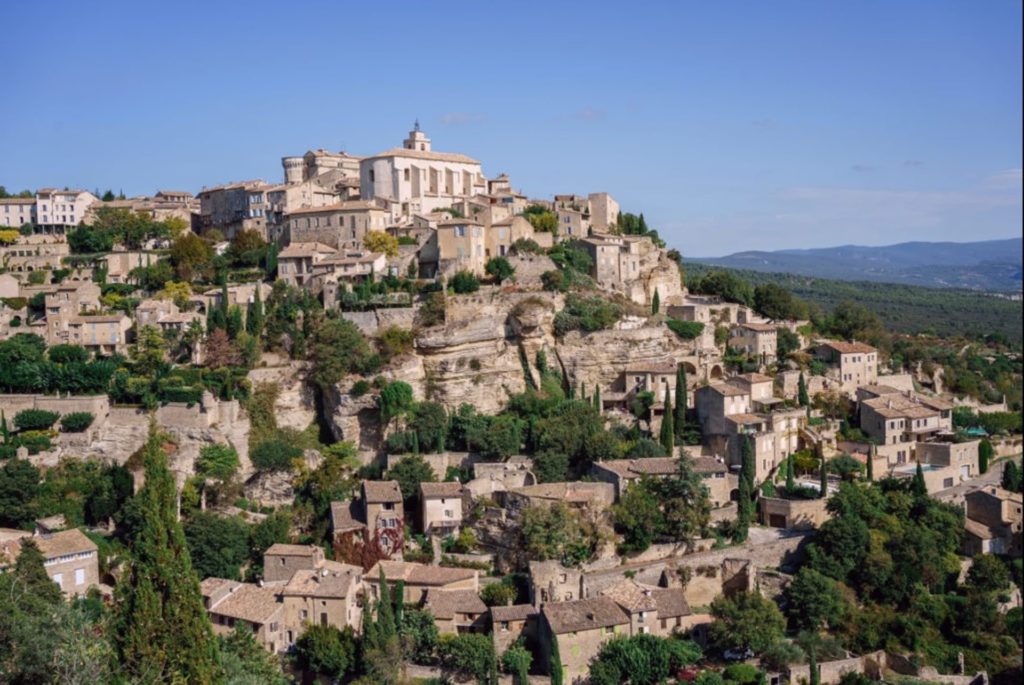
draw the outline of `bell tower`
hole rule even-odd
[[[414,124],[413,130],[409,134],[408,138],[404,141],[403,145],[404,149],[410,150],[431,151],[431,141],[421,130],[418,118]]]

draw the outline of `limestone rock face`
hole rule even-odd
[[[314,390],[313,386],[305,380],[308,369],[308,363],[299,361],[285,361],[276,365],[256,368],[249,372],[248,377],[254,386],[259,383],[275,383],[281,391],[273,408],[278,427],[303,430],[316,420],[316,412]]]
[[[258,473],[245,482],[244,493],[247,499],[258,502],[262,505],[269,506],[287,505],[292,503],[294,499],[294,490],[292,485],[291,474],[287,472],[271,472],[267,473]]]
[[[663,325],[641,327],[625,330],[604,330],[591,333],[569,332],[555,348],[558,359],[563,369],[570,377],[592,389],[597,384],[606,389],[617,381],[627,366],[660,363],[692,354],[692,344],[686,344]]]
[[[375,397],[369,394],[356,397],[351,394],[352,381],[347,380],[344,385],[340,384],[324,392],[324,416],[333,436],[336,440],[353,442],[364,462],[371,460],[379,450],[383,439],[379,418],[379,411]]]

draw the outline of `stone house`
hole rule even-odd
[[[463,507],[464,489],[461,483],[455,482],[443,482],[439,483],[423,482],[420,486],[420,508],[422,531],[428,536],[433,535],[444,537],[458,534],[463,518]]]
[[[59,586],[64,594],[70,596],[82,596],[92,587],[99,585],[98,547],[80,530],[75,528],[62,531],[31,536],[27,533],[21,536],[0,542],[0,574],[15,564],[24,540],[30,539],[36,544],[44,559],[44,567],[48,576]]]
[[[61,190],[54,188],[45,188],[36,191],[36,218],[35,223],[43,233],[57,233],[61,234],[77,227],[84,219],[88,208],[99,199],[86,190]]]
[[[401,580],[404,584],[404,601],[408,603],[420,603],[426,600],[428,590],[469,590],[475,593],[479,593],[479,572],[474,569],[434,566],[402,561],[380,560],[364,575],[364,579],[369,588],[372,598],[377,599],[380,595],[379,580],[382,569],[391,590],[395,590],[395,584]]]
[[[0,198],[0,227],[6,228],[17,229],[24,225],[31,225],[35,223],[36,215],[36,201],[34,197],[28,198]]]
[[[916,444],[916,460],[921,463],[949,469],[954,473],[955,483],[959,483],[980,475],[979,462],[979,452],[980,440],[970,440],[958,442],[952,434]]]
[[[298,545],[277,543],[268,548],[264,554],[264,570],[263,577],[266,582],[288,581],[299,570],[319,568],[325,561],[322,549],[315,545]]]
[[[566,567],[556,560],[546,561],[529,561],[530,591],[531,603],[538,608],[550,602],[564,602],[583,598],[583,574],[579,569]]]
[[[268,238],[267,225],[267,211],[269,207],[267,193],[271,186],[260,180],[250,180],[202,189],[198,195],[200,207],[198,221],[199,228],[204,232],[213,229],[220,230],[226,238],[231,239],[243,230],[255,230],[264,238]]]
[[[132,320],[125,314],[111,314],[109,315],[89,315],[72,317],[67,322],[70,343],[82,346],[98,355],[109,355],[117,353],[123,353],[127,350],[128,336],[132,326]]]
[[[423,608],[430,611],[440,632],[444,634],[454,634],[486,631],[488,608],[481,599],[477,591],[471,589],[451,590],[430,588],[426,592]]]
[[[993,485],[988,485],[969,492],[965,495],[964,505],[966,517],[964,546],[965,553],[972,556],[981,553],[1005,554],[1015,558],[1020,558],[1022,554],[1022,497],[1020,493],[1015,493]]]
[[[671,457],[657,458],[625,459],[595,462],[590,473],[600,481],[611,483],[615,488],[616,502],[620,499],[628,486],[643,477],[663,478],[679,473],[679,459]],[[692,469],[703,478],[708,489],[711,501],[714,506],[722,506],[730,501],[731,480],[728,476],[728,468],[723,460],[711,457],[686,457],[690,460]]]
[[[193,322],[204,325],[204,316],[196,312],[182,312],[173,300],[145,299],[134,309],[135,321],[137,328],[148,325],[156,326],[164,332],[173,331],[186,331]]]
[[[363,480],[361,488],[362,521],[375,539],[379,540],[379,544],[386,553],[393,554],[399,558],[404,544],[404,509],[401,491],[397,481],[373,481]]]
[[[890,445],[919,442],[943,433],[952,432],[952,405],[943,400],[916,395],[908,396],[901,394],[887,394],[862,401],[859,406],[860,427],[868,436],[881,445]]]
[[[684,618],[692,613],[680,588],[662,588],[639,583],[632,579],[626,579],[600,591],[600,595],[611,598],[630,616],[630,635],[650,633],[664,637],[684,627]]]
[[[749,356],[755,358],[762,365],[773,363],[776,359],[777,345],[777,326],[773,324],[747,322],[734,325],[730,329],[728,347],[743,352]]]
[[[535,232],[532,225],[523,216],[511,216],[502,220],[491,223],[488,227],[486,233],[486,257],[507,257],[513,244],[518,240],[523,239],[535,240]]]
[[[540,633],[541,661],[551,673],[551,644],[557,640],[564,682],[575,683],[587,676],[590,662],[605,642],[617,636],[629,636],[631,632],[630,615],[609,597],[601,596],[592,598],[546,604],[541,608]]]
[[[340,249],[353,248],[357,249],[362,248],[365,235],[371,231],[385,232],[390,225],[390,211],[386,203],[378,201],[353,200],[320,206],[297,208],[284,216],[289,243],[321,243]]]
[[[645,238],[638,236],[603,234],[585,238],[579,241],[579,245],[586,251],[593,261],[592,275],[599,284],[606,287],[619,288],[638,279],[641,273],[642,245]]]
[[[284,606],[279,600],[277,588],[216,578],[206,578],[200,585],[202,596],[215,634],[228,635],[235,630],[236,625],[242,625],[251,629],[257,642],[271,652],[283,651],[288,648],[287,630],[284,620]]]
[[[474,220],[454,217],[438,221],[435,235],[438,266],[438,273],[450,276],[460,271],[468,271],[479,276],[484,275],[487,258],[487,231],[483,224]]]
[[[614,503],[614,486],[608,482],[574,482],[548,483],[515,488],[507,491],[503,496],[505,507],[513,514],[529,506],[549,506],[557,502],[562,502],[572,507],[597,511],[603,511]]]
[[[814,350],[814,356],[831,367],[830,374],[839,384],[842,391],[853,394],[858,386],[875,384],[878,380],[878,352],[876,348],[859,342],[823,341]]]
[[[44,295],[45,307],[46,341],[49,346],[60,344],[70,344],[72,339],[71,321],[86,313],[99,313],[101,287],[91,282],[61,284],[51,293]]]
[[[817,499],[801,500],[762,496],[758,500],[759,511],[762,524],[773,528],[796,529],[803,530],[820,527],[829,517],[826,507],[827,499]]]
[[[328,245],[317,243],[305,243],[293,242],[278,254],[277,278],[291,285],[300,287],[305,285],[313,278],[315,265],[324,260],[336,256],[339,251]]]
[[[297,570],[284,586],[278,589],[284,612],[283,618],[286,628],[286,645],[292,645],[305,626],[310,624],[329,625],[342,629],[349,626],[357,633],[361,632],[363,604],[363,573],[360,567],[332,561],[323,561],[315,568]]]
[[[496,606],[490,608],[492,635],[496,653],[499,657],[513,644],[522,637],[529,645],[535,643],[538,636],[538,626],[539,610],[531,604]]]

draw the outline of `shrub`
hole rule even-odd
[[[92,413],[88,412],[74,412],[64,415],[61,419],[61,431],[71,433],[79,433],[84,431],[94,422],[94,417]]]
[[[485,270],[487,274],[495,278],[498,284],[510,278],[514,275],[515,270],[506,258],[502,257],[493,257],[486,263]]]
[[[573,330],[579,330],[590,332],[609,328],[617,322],[622,314],[622,309],[619,305],[596,296],[582,297],[572,295],[567,298],[565,308],[556,315],[554,323],[555,333],[560,337]]]
[[[543,273],[541,277],[543,288],[548,291],[563,292],[567,291],[571,283],[571,279],[561,271],[557,270],[551,270]]]
[[[480,284],[479,280],[475,275],[468,271],[460,271],[453,276],[451,283],[451,287],[456,294],[469,294],[478,291]]]
[[[251,455],[251,461],[258,470],[265,471],[284,471],[291,470],[291,461],[302,456],[302,449],[276,439],[260,443],[253,451]]]
[[[758,677],[758,669],[750,664],[734,664],[727,667],[722,673],[723,677],[726,681],[733,681],[740,684],[753,683],[757,681]]]
[[[691,340],[700,336],[704,328],[704,323],[693,321],[683,321],[671,319],[665,322],[669,329],[675,333],[681,338],[685,340]]]
[[[371,388],[371,384],[364,379],[360,379],[353,384],[350,390],[349,394],[354,397],[360,397],[366,394]]]
[[[510,249],[511,254],[515,255],[530,254],[544,254],[545,250],[534,240],[525,238],[520,238],[513,243]]]
[[[26,431],[17,435],[14,443],[16,447],[21,446],[25,447],[31,456],[39,453],[39,452],[51,449],[52,443],[48,432],[44,431]]]
[[[203,447],[196,462],[196,469],[199,474],[224,481],[229,480],[239,467],[239,458],[237,452],[232,446],[223,444],[214,444]]]
[[[378,339],[378,347],[381,355],[386,361],[398,356],[409,353],[413,349],[414,336],[413,331],[392,325],[388,327],[379,334]]]
[[[27,409],[18,413],[14,418],[14,425],[20,430],[45,430],[51,428],[61,416],[58,413],[44,410],[34,409]]]

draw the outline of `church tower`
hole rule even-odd
[[[415,122],[413,130],[410,132],[408,137],[403,144],[404,149],[408,150],[431,151],[431,142],[421,130],[418,118]]]

